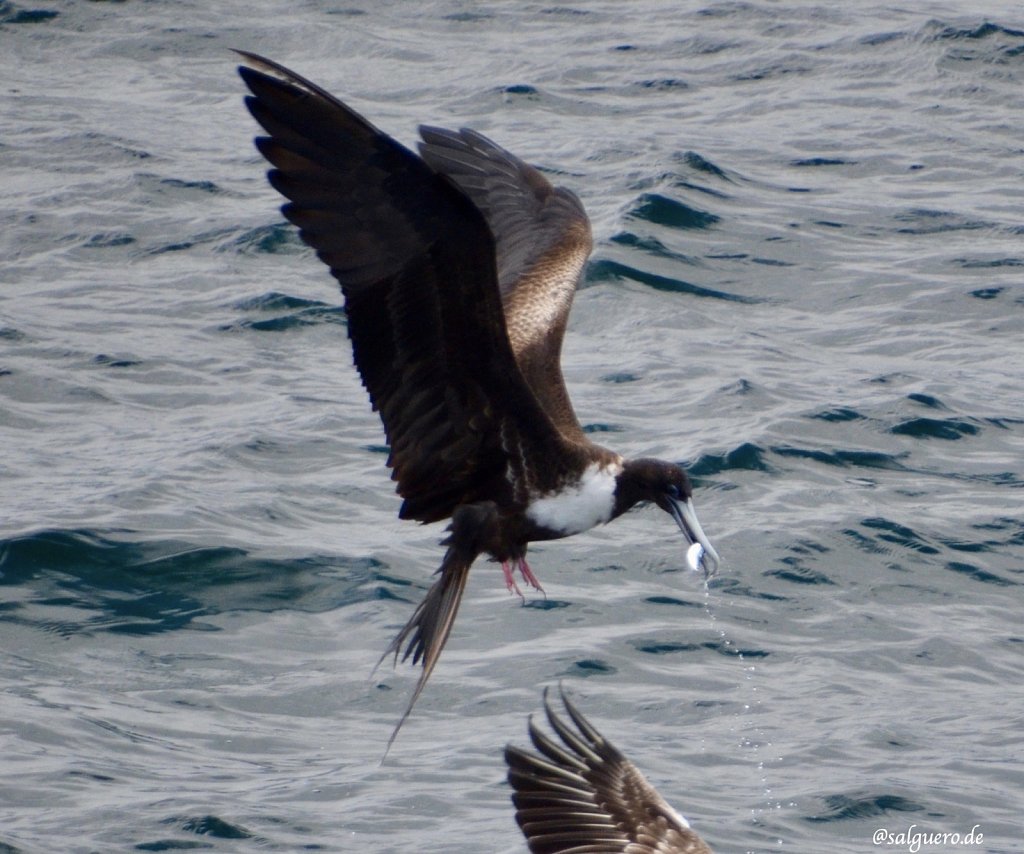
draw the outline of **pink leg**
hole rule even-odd
[[[518,568],[524,581],[540,592],[545,593],[543,588],[539,581],[533,573],[524,557],[517,560]]]
[[[513,569],[508,561],[502,561],[501,564],[507,590],[511,593],[513,592],[519,595],[520,599],[526,600],[516,583],[513,574]]]

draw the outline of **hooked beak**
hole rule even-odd
[[[671,515],[690,544],[699,544],[702,550],[697,559],[700,567],[703,571],[706,579],[714,575],[718,568],[720,561],[718,554],[710,543],[701,526],[693,506],[692,499],[688,498],[685,502],[670,498],[667,498],[663,507]]]

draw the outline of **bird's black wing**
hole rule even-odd
[[[548,416],[519,369],[509,342],[499,289],[494,236],[479,209],[456,184],[319,87],[277,64],[252,54],[241,53],[250,66],[238,70],[251,92],[246,105],[268,135],[256,139],[257,148],[274,167],[268,174],[271,184],[290,201],[281,209],[341,284],[356,364],[375,409],[379,410],[391,448],[389,463],[403,501],[400,517],[429,521],[447,518],[457,505],[493,496],[509,476],[514,489],[525,490],[522,461],[536,448],[555,461],[529,488],[550,491],[565,466],[575,465],[574,450]]]

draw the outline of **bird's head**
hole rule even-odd
[[[615,514],[619,515],[638,503],[651,501],[672,516],[690,545],[687,555],[687,562],[694,569],[702,569],[706,578],[718,571],[719,557],[703,531],[693,506],[691,482],[685,471],[679,465],[656,459],[627,460],[617,480]]]

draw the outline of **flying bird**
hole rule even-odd
[[[543,589],[526,561],[527,543],[569,536],[610,521],[639,503],[651,501],[671,515],[689,543],[688,562],[710,576],[720,563],[694,512],[691,481],[677,464],[653,459],[627,459],[588,440],[572,408],[561,371],[560,355],[571,302],[592,246],[590,224],[578,197],[565,188],[554,188],[540,172],[475,131],[420,127],[419,154],[407,149],[323,89],[275,62],[240,51],[246,63],[238,71],[249,90],[245,105],[268,135],[255,138],[256,147],[271,165],[268,182],[289,200],[281,209],[341,285],[355,364],[391,446],[387,463],[403,500],[398,516],[426,523],[450,519],[445,553],[433,585],[385,653],[423,666],[407,709],[390,737],[389,748],[423,689],[450,634],[472,563],[482,553],[501,563],[507,588],[518,592],[514,571],[533,588]]]
[[[538,754],[508,744],[505,755],[516,818],[533,854],[569,854],[587,852],[595,854],[712,854],[711,849],[680,815],[660,795],[625,755],[605,739],[560,691],[562,701],[575,729],[553,711],[545,688],[544,705],[547,718],[562,744],[545,735],[530,718],[529,735]]]

